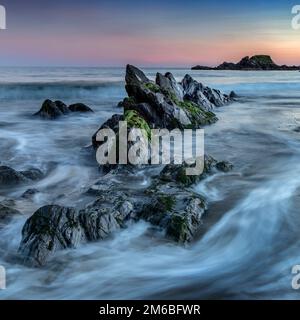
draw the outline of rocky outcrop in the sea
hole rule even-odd
[[[124,165],[120,167],[108,167],[107,173],[85,191],[85,193],[96,198],[91,204],[80,210],[53,205],[43,207],[36,211],[26,222],[22,232],[22,239],[19,250],[25,262],[37,266],[44,265],[58,250],[75,247],[84,242],[105,239],[131,222],[142,220],[149,222],[154,228],[164,232],[167,238],[182,244],[192,241],[203,222],[203,217],[207,208],[207,203],[204,197],[193,191],[192,186],[211,174],[219,171],[226,172],[232,169],[232,164],[225,161],[220,162],[209,156],[205,156],[203,160],[203,172],[193,176],[186,176],[186,169],[192,167],[186,163],[179,165],[170,164],[165,166],[156,167],[156,173],[149,173],[150,184],[137,188],[125,188],[120,181],[126,181],[131,179],[141,170],[139,166]],[[118,136],[119,128],[119,121],[127,121],[128,131],[132,128],[145,129],[145,141],[151,140],[151,128],[166,129],[201,128],[218,120],[211,110],[216,107],[222,106],[233,101],[233,94],[226,95],[217,90],[205,86],[186,75],[181,83],[177,82],[171,73],[157,74],[155,82],[148,79],[144,73],[136,67],[128,65],[126,71],[126,90],[128,95],[121,104],[124,110],[122,114],[115,114],[102,125],[92,138],[92,143],[95,151],[104,143],[95,139],[100,129],[112,129]]]
[[[34,168],[29,169],[24,171],[17,171],[7,166],[0,166],[0,188],[2,187],[6,187],[15,186],[24,183],[41,179],[44,175],[43,172],[38,169]]]
[[[204,86],[191,78],[190,76],[186,75],[181,83],[177,83],[174,77],[170,72],[163,75],[157,72],[155,82],[148,79],[142,71],[128,64],[126,72],[126,90],[129,96],[123,100],[124,116],[129,115],[133,110],[140,117],[146,121],[150,128],[164,128],[171,129],[178,128],[182,129],[191,127],[198,128],[217,121],[217,117],[211,110],[215,107],[222,106],[231,101],[230,97],[216,90]]]
[[[157,177],[153,177],[152,186],[137,190],[123,190],[122,185],[113,180],[117,175],[110,173],[104,176],[88,190],[88,194],[96,196],[96,200],[84,209],[80,210],[53,205],[40,208],[28,219],[23,228],[22,239],[19,250],[24,262],[32,266],[40,266],[46,264],[56,251],[69,248],[75,248],[81,243],[105,239],[124,227],[130,222],[145,220],[161,231],[164,231],[167,238],[182,244],[192,241],[203,221],[203,217],[207,208],[207,204],[204,198],[190,188],[208,175],[218,171],[225,171],[222,165],[220,170],[218,165],[222,163],[217,161],[212,157],[206,156],[204,160],[204,171],[200,175],[187,178],[184,172],[188,165],[166,165]],[[231,164],[227,163],[225,167],[232,168]]]
[[[255,55],[251,57],[247,56],[243,58],[237,63],[228,62],[224,62],[216,67],[207,67],[199,65],[192,67],[192,70],[255,70],[259,70],[257,71],[266,70],[272,70],[277,71],[275,70],[289,71],[300,70],[300,66],[277,65],[272,59],[269,55]]]
[[[66,115],[72,112],[93,112],[93,110],[89,107],[82,103],[73,104],[68,107],[66,104],[61,101],[52,101],[48,99],[46,100],[45,100],[41,107],[41,108],[38,112],[34,114],[34,116],[38,116],[43,119],[56,119],[64,115]]]

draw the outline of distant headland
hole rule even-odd
[[[264,70],[300,70],[300,66],[277,65],[272,59],[269,55],[255,55],[251,57],[247,56],[243,58],[237,63],[228,62],[224,62],[216,67],[210,67],[198,65],[191,68],[193,70],[243,70],[247,71]]]

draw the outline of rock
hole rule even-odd
[[[32,168],[24,171],[20,171],[20,173],[28,179],[35,181],[38,180],[42,179],[44,177],[44,173],[40,170],[36,168]]]
[[[22,195],[22,198],[28,199],[32,198],[35,194],[39,192],[37,189],[30,189],[26,190]]]
[[[192,66],[191,70],[215,70],[215,68],[213,67],[205,66],[201,65],[197,65],[193,67]]]
[[[23,174],[9,167],[5,166],[0,166],[0,186],[9,186],[18,185],[18,184],[27,182],[28,180]]]
[[[231,101],[229,96],[222,94],[219,90],[215,90],[204,86],[196,81],[187,74],[181,83],[177,83],[171,72],[164,75],[157,73],[156,78],[156,83],[148,79],[143,72],[134,66],[128,65],[126,71],[126,89],[129,96],[121,103],[124,109],[124,115],[114,115],[100,127],[92,137],[92,143],[95,150],[104,142],[97,142],[96,137],[99,130],[106,128],[112,129],[116,133],[118,141],[119,121],[127,121],[128,129],[134,128],[143,129],[147,132],[148,140],[151,136],[151,129],[171,129],[200,128],[206,125],[214,123],[218,120],[215,114],[210,110],[215,107],[225,105]],[[116,166],[103,166],[105,173]]]
[[[127,65],[126,69],[126,73],[125,80],[127,84],[134,85],[141,85],[141,84],[150,82],[150,81],[141,70],[132,65]]]
[[[203,179],[208,175],[218,170],[224,171],[229,170],[233,167],[229,162],[217,162],[213,157],[206,155],[204,158],[204,171],[198,175],[186,176],[186,169],[191,166],[185,163],[181,165],[166,165],[158,177],[154,180],[152,184],[145,192],[149,197],[145,202],[141,211],[137,214],[138,218],[143,219],[154,225],[159,227],[165,231],[167,237],[175,241],[183,244],[192,241],[202,223],[202,218],[206,211],[207,207],[206,201],[203,197],[188,188],[197,183]]]
[[[93,241],[107,238],[113,232],[124,227],[126,222],[132,218],[134,214],[134,206],[125,193],[112,190],[109,192],[105,191],[100,194],[98,192],[98,199],[85,209],[80,211],[80,221],[86,237],[89,241]]]
[[[35,181],[40,179],[44,176],[43,172],[38,169],[34,168],[19,172],[7,166],[0,166],[0,186],[13,186],[32,181]]]
[[[118,132],[119,128],[119,123],[120,121],[124,121],[124,117],[123,115],[115,114],[104,123],[101,126],[95,133],[92,138],[92,144],[95,150],[96,149],[104,142],[96,141],[96,140],[98,132],[103,129],[111,129],[116,133]]]
[[[172,92],[179,101],[183,101],[183,95],[184,95],[182,86],[176,82],[175,77],[174,79],[173,75],[169,72],[164,75],[157,73],[156,78],[156,83],[160,88],[162,91],[163,92]]]
[[[232,100],[228,96],[223,94],[218,90],[213,89],[204,86],[200,83],[193,79],[190,75],[186,75],[183,80],[182,84],[185,94],[184,99],[191,101],[198,105],[203,106],[204,109],[208,111],[212,110],[215,107],[219,107],[227,104]]]
[[[66,115],[72,112],[93,112],[93,110],[84,104],[82,103],[71,104],[68,108],[66,104],[61,101],[58,100],[54,102],[48,99],[46,100],[45,100],[41,108],[38,112],[34,114],[34,116],[38,116],[42,118],[43,119],[52,119],[50,120],[56,119],[64,115]]]
[[[300,66],[277,65],[272,59],[269,55],[255,55],[251,57],[247,56],[243,58],[237,63],[225,62],[214,68],[200,66],[200,65],[191,68],[194,70],[280,70],[284,70],[282,71],[289,70],[295,71],[300,70]]]
[[[121,192],[109,192],[105,191],[102,195],[98,195],[98,199],[93,203],[78,213],[74,208],[68,208],[55,205],[46,206],[39,209],[26,221],[22,231],[22,240],[19,249],[19,251],[25,263],[34,266],[43,266],[49,261],[56,251],[69,248],[75,248],[82,242],[104,239],[117,230],[124,227],[126,222],[133,217],[134,211],[134,207],[125,194]]]
[[[151,201],[149,203],[145,204],[142,210],[138,215],[139,218],[151,223],[152,224],[159,227],[165,231],[166,237],[177,242],[184,244],[191,241],[194,237],[202,222],[202,218],[207,208],[205,201],[202,197],[194,192],[175,187],[162,188],[151,197]]]
[[[8,201],[1,201],[0,204],[0,226],[10,221],[13,217],[17,215],[21,215],[21,213],[17,210],[13,208],[13,204]]]
[[[93,112],[93,110],[89,107],[86,105],[82,103],[75,103],[77,104],[73,104],[69,106],[69,110],[72,112]]]
[[[205,155],[204,158],[203,171],[198,175],[186,175],[186,169],[196,166],[194,165],[190,165],[185,162],[179,165],[170,164],[165,166],[163,170],[161,171],[159,179],[159,183],[164,182],[166,183],[171,182],[187,187],[197,183],[208,175],[212,173],[216,166],[218,162],[211,156]]]
[[[55,104],[62,113],[62,114],[66,114],[70,113],[70,111],[66,104],[59,100],[58,100],[54,102]]]
[[[49,100],[45,100],[41,108],[38,112],[34,114],[34,116],[38,116],[44,119],[55,119],[65,114],[64,109],[59,102],[59,105],[56,105],[56,103],[48,99]]]
[[[229,95],[229,99],[234,100],[232,99],[238,98],[238,95],[233,91],[231,91]]]
[[[216,165],[216,168],[220,171],[224,172],[228,172],[232,170],[233,168],[233,164],[227,161],[220,161],[222,162],[218,162]]]
[[[80,242],[84,241],[84,232],[80,225],[78,214],[73,208],[67,208],[54,205],[50,205],[38,209],[26,222],[22,231],[22,240],[19,249],[19,251],[23,258],[25,263],[34,266],[43,266],[54,254],[58,250],[69,248],[75,248]]]

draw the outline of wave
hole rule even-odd
[[[58,82],[46,82],[0,83],[0,99],[5,100],[42,99],[60,99],[87,98],[91,99],[96,98],[102,95],[106,96],[111,94],[122,93],[124,85],[123,81],[107,82],[73,81],[69,82],[60,81]]]

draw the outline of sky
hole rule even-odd
[[[6,7],[7,30],[0,30],[0,66],[122,66],[127,63],[137,64],[141,66],[159,66],[188,67],[198,64],[215,66],[225,61],[236,62],[245,55],[268,54],[279,64],[293,64],[300,65],[300,30],[294,30],[291,26],[292,15],[291,11],[294,4],[300,4],[300,0],[281,0],[263,1],[211,0],[207,1],[197,0],[154,0],[148,1],[138,0],[59,0],[0,0],[0,4]]]

